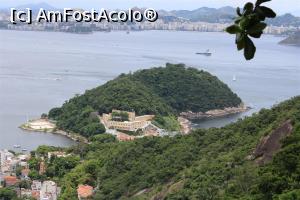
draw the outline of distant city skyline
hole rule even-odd
[[[88,9],[93,8],[97,9],[101,8],[114,9],[121,8],[119,9],[124,9],[136,6],[141,7],[151,7],[156,9],[173,10],[179,10],[184,9],[191,10],[196,9],[200,7],[208,7],[217,8],[225,6],[231,6],[235,7],[239,6],[243,6],[243,4],[250,0],[184,0],[186,1],[178,0],[89,0],[88,2],[83,0],[25,0],[0,0],[0,8],[4,8],[13,7],[25,4],[32,4],[45,2],[57,8],[72,7]],[[291,13],[295,15],[300,16],[300,0],[290,0],[283,2],[283,0],[273,0],[265,4],[268,5],[274,9],[278,14]],[[251,1],[254,2],[254,0]]]

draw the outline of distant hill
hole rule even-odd
[[[185,111],[202,112],[214,109],[222,109],[228,107],[236,107],[241,103],[241,99],[234,93],[230,89],[227,85],[220,81],[217,77],[213,76],[207,72],[198,70],[193,68],[188,68],[183,65],[177,65],[167,64],[166,67],[161,67],[138,71],[132,74],[123,74],[115,79],[110,81],[103,85],[91,90],[86,91],[83,95],[75,97],[66,102],[62,107],[51,109],[48,116],[52,119],[57,120],[58,127],[62,129],[84,134],[89,136],[92,134],[85,134],[86,127],[88,127],[96,121],[90,118],[89,114],[93,112],[98,112],[99,114],[111,112],[112,109],[118,109],[128,111],[134,110],[138,115],[149,114],[154,114],[158,116],[166,116],[179,115],[180,112]]]
[[[300,48],[300,31],[296,32],[296,33],[281,41],[279,44],[286,45],[299,46]]]
[[[15,7],[18,9],[22,9],[29,8],[33,10],[33,11],[37,11],[42,8],[46,10],[56,10],[58,9],[54,7],[47,3],[44,2],[33,4],[26,4]]]
[[[299,27],[300,25],[300,17],[297,17],[291,14],[284,14],[286,15],[277,16],[277,17],[273,19],[269,19],[268,18],[267,23],[274,26],[292,26]]]
[[[223,7],[218,9],[205,7],[199,8],[195,10],[174,10],[169,12],[165,11],[160,11],[161,16],[171,15],[169,16],[174,16],[178,18],[183,18],[187,20],[194,21],[201,21],[215,23],[227,22],[231,22],[233,18],[235,15],[235,8],[231,7],[227,6],[229,7]]]
[[[161,18],[165,19],[166,16],[171,16],[175,17],[179,19],[184,19],[190,21],[197,22],[197,21],[213,23],[229,23],[233,21],[233,18],[237,17],[236,16],[236,8],[228,6],[224,7],[222,7],[217,9],[215,8],[202,7],[194,10],[176,10],[170,11],[160,10],[159,13]],[[300,26],[300,17],[297,17],[291,14],[284,14],[286,15],[277,16],[276,18],[267,20],[268,24],[276,26],[296,26],[296,27]]]

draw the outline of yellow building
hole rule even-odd
[[[151,124],[151,120],[155,117],[154,115],[150,115],[136,116],[135,112],[128,112],[117,110],[113,110],[111,111],[113,112],[108,114],[103,114],[101,118],[101,122],[105,125],[106,128],[111,129],[115,129],[129,131],[137,131],[137,130],[146,128],[147,126]],[[128,121],[114,121],[113,118],[112,113],[122,113],[127,113],[128,115]]]

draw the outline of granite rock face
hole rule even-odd
[[[281,140],[291,135],[293,128],[293,127],[290,120],[289,120],[285,122],[280,126],[280,127],[271,132],[271,134],[262,138],[256,148],[252,155],[252,157],[258,165],[263,165],[271,161],[275,153],[277,153],[281,148]]]

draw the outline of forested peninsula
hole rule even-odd
[[[51,109],[48,115],[49,119],[55,120],[58,128],[65,131],[79,133],[86,137],[104,133],[105,129],[99,121],[98,116],[104,113],[109,113],[114,109],[126,111],[133,111],[138,115],[155,115],[154,123],[163,128],[170,126],[170,121],[174,121],[180,113],[189,111],[194,113],[205,112],[210,110],[230,108],[231,107],[238,107],[242,102],[240,98],[230,90],[230,88],[216,77],[207,72],[193,68],[187,67],[182,64],[166,64],[166,66],[142,70],[133,73],[123,74],[101,86],[87,91],[82,95],[77,96],[65,102],[61,107]]]

